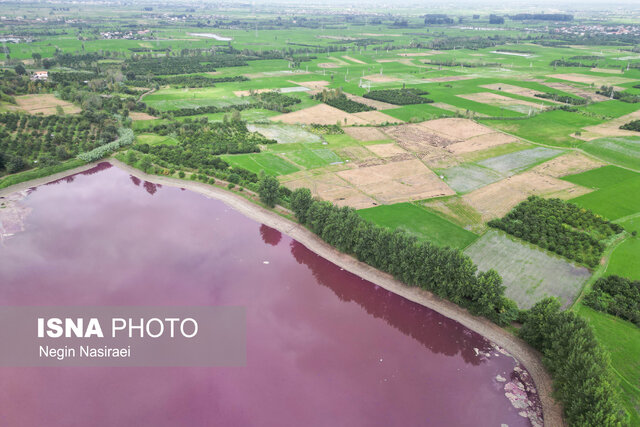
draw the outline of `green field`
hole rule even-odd
[[[154,134],[141,134],[136,136],[136,142],[140,144],[158,145],[162,144],[167,145],[177,145],[178,141],[174,138],[170,136],[162,136]]]
[[[581,149],[601,159],[614,164],[640,171],[640,136],[636,137],[628,137],[602,138],[586,142],[580,146]]]
[[[623,402],[627,410],[631,415],[631,425],[635,426],[640,425],[640,379],[640,329],[631,323],[611,315],[599,312],[579,304],[576,311],[583,317],[588,320],[601,344],[607,349],[611,357],[611,365],[619,381],[622,392]]]
[[[580,292],[585,281],[590,277],[590,273],[586,268],[575,266],[558,256],[496,230],[488,231],[464,252],[477,264],[480,271],[494,269],[503,277],[503,283],[506,287],[505,294],[516,302],[520,308],[529,308],[543,297],[552,296],[559,297],[565,307],[571,304]]]
[[[303,148],[302,150],[290,151],[282,154],[290,161],[307,169],[312,169],[343,162],[341,158],[331,150],[324,148]]]
[[[300,170],[295,165],[271,153],[257,153],[254,154],[223,155],[222,158],[231,165],[243,168],[258,174],[263,171],[267,174],[276,176],[289,174]]]
[[[579,174],[563,177],[565,180],[598,190],[570,200],[571,202],[589,209],[605,217],[610,220],[614,220],[640,212],[640,178],[640,174],[613,166],[606,166]]]
[[[476,240],[478,236],[423,208],[410,203],[399,203],[392,205],[387,205],[358,210],[358,214],[364,218],[377,224],[392,229],[401,228],[418,237],[440,246],[448,246],[458,248],[464,248]]]
[[[640,237],[636,236],[634,237],[630,237],[619,245],[618,245],[611,255],[605,274],[609,275],[617,275],[635,280],[640,280]]]
[[[577,131],[581,131],[583,127],[598,124],[604,121],[600,119],[581,115],[577,113],[556,110],[554,111],[545,112],[524,120],[480,120],[480,122],[486,125],[534,142],[546,145],[562,147],[576,147],[583,143],[581,140],[569,136]]]

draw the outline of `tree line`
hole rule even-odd
[[[570,426],[580,426],[617,427],[628,424],[628,416],[620,406],[619,401],[617,382],[611,371],[608,353],[597,340],[592,329],[585,319],[570,311],[561,311],[559,301],[554,298],[547,298],[535,304],[524,316],[523,323],[518,335],[543,354],[543,363],[552,375],[554,382],[554,395],[563,404],[564,414]]]
[[[517,317],[518,311],[516,304],[505,296],[501,277],[493,270],[478,272],[471,259],[456,249],[438,247],[428,242],[420,241],[415,237],[401,230],[392,231],[386,228],[374,224],[360,217],[353,208],[336,206],[329,202],[314,200],[309,189],[301,188],[292,192],[290,199],[290,206],[299,222],[305,225],[325,241],[343,252],[351,254],[361,261],[392,275],[409,286],[418,286],[468,309],[472,314],[484,316],[501,325],[507,325]],[[277,201],[277,195],[271,185],[272,192],[267,194],[260,193],[261,197],[272,205]]]

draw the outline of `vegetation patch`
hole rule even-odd
[[[629,279],[614,275],[604,277],[600,277],[593,286],[592,290],[584,297],[583,303],[592,308],[599,311],[611,314],[634,323],[636,326],[640,326],[640,281],[633,281]]]
[[[629,122],[621,126],[620,125],[620,129],[633,131],[638,132],[640,132],[640,120],[635,120],[630,122]]]
[[[313,96],[314,99],[324,102],[324,103],[349,113],[355,113],[375,110],[375,108],[358,102],[348,98],[341,90],[328,90],[324,89],[323,91]]]
[[[424,97],[421,95],[428,95],[427,91],[414,88],[405,88],[403,89],[391,89],[373,90],[363,95],[366,98],[397,105],[407,105],[431,103],[434,101]]]
[[[489,226],[500,229],[510,234],[578,262],[594,267],[598,264],[605,248],[605,241],[615,235],[624,231],[621,227],[573,204],[557,199],[545,199],[535,196],[531,196],[526,200],[518,205],[502,219],[495,219],[489,222]]]

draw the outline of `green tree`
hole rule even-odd
[[[23,64],[19,63],[21,64],[16,65],[15,69],[16,74],[21,75],[25,75],[27,72]]]
[[[140,162],[140,167],[144,172],[148,172],[152,165],[152,161],[150,156],[148,155],[143,155]]]
[[[291,197],[291,208],[294,212],[297,219],[302,223],[306,223],[307,219],[307,213],[313,201],[312,195],[310,190],[306,188],[299,188],[294,190]]]
[[[258,191],[260,198],[264,204],[272,208],[277,204],[279,197],[279,189],[280,185],[276,177],[264,174],[264,172],[261,172]]]

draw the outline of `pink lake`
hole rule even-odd
[[[248,219],[219,201],[188,191],[147,183],[104,162],[93,170],[33,189],[19,203],[24,213],[24,230],[5,238],[0,245],[0,305],[237,305],[247,307],[247,365],[233,368],[0,368],[0,426],[485,426],[531,426],[505,396],[505,383],[516,377],[517,361],[496,351],[488,340],[438,313],[408,301],[339,268],[278,231]]]

